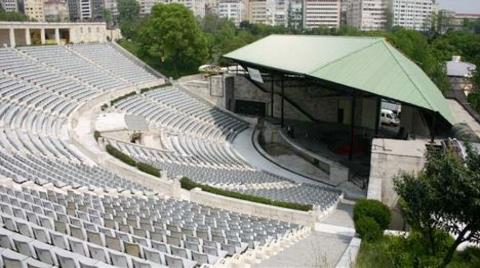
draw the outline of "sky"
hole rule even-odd
[[[480,0],[439,0],[440,6],[441,7],[439,8],[452,10],[461,13],[480,13]]]

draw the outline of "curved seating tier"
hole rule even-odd
[[[158,78],[133,62],[118,51],[109,44],[79,44],[70,46],[71,49],[77,53],[87,57],[88,58],[106,69],[110,70],[114,74],[135,84],[140,84],[157,80]]]
[[[273,199],[304,204],[313,204],[322,210],[330,208],[338,202],[341,192],[325,187],[308,184],[299,184],[285,178],[257,170],[242,159],[230,145],[230,141],[239,133],[246,128],[247,124],[224,112],[205,104],[173,86],[150,91],[124,99],[115,104],[114,108],[126,113],[144,117],[150,123],[151,127],[160,129],[162,136],[162,142],[168,150],[156,150],[134,144],[116,141],[106,138],[105,142],[109,143],[138,160],[149,163],[175,176],[186,176],[197,182],[236,191]]]
[[[53,187],[45,189],[34,184],[26,184],[20,185],[10,181],[6,187],[4,179],[0,191],[0,217],[3,225],[0,229],[0,247],[18,253],[12,260],[0,252],[4,261],[23,261],[29,258],[46,265],[63,266],[68,262],[73,267],[84,267],[80,263],[94,263],[125,267],[154,267],[165,265],[172,267],[193,267],[199,264],[214,264],[221,258],[243,252],[248,248],[254,248],[273,240],[281,239],[303,227],[297,225],[255,217],[168,198],[129,193],[116,195],[107,193],[99,194],[93,191],[65,190]],[[19,260],[20,254],[27,257]]]

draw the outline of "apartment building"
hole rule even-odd
[[[387,17],[389,5],[389,0],[350,0],[347,7],[347,13],[346,17],[347,25],[355,27],[363,31],[382,30],[386,29],[387,23]]]
[[[392,13],[393,17],[393,26],[398,26],[419,31],[427,31],[431,29],[432,25],[432,16],[434,9],[435,4],[433,0],[392,0],[390,9]]]
[[[337,28],[340,26],[341,10],[341,0],[304,0],[303,11],[303,24],[305,28],[315,28],[320,27],[333,28]]]

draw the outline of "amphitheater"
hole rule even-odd
[[[253,128],[250,123],[232,113],[211,105],[154,71],[114,43],[63,45],[0,48],[0,172],[1,176],[0,197],[1,222],[0,235],[0,263],[5,267],[232,267],[300,267],[317,265],[335,267],[348,246],[354,233],[348,220],[345,212],[337,209],[343,198],[341,191],[327,185],[296,180],[278,173],[261,170],[237,151],[233,145],[239,135]],[[95,121],[100,114],[124,114],[144,119],[150,133],[155,133],[153,146],[132,143],[122,137],[133,131],[128,129],[115,135],[106,133],[96,141],[94,137]],[[292,203],[313,205],[313,209],[308,212],[280,208],[219,196],[196,189],[189,191],[180,188],[179,179],[183,175],[196,182],[227,190]],[[160,169],[161,177],[149,176],[105,153],[105,145],[111,145],[137,161],[147,163]]]

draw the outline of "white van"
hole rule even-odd
[[[400,120],[394,112],[390,110],[385,109],[381,109],[380,120],[380,124],[384,125],[395,126],[399,126],[400,124]]]

